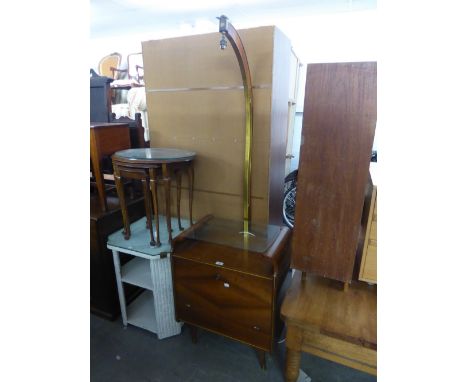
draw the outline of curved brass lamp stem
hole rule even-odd
[[[226,36],[231,43],[237,58],[239,65],[243,81],[245,102],[245,146],[243,184],[243,210],[244,232],[248,232],[249,230],[251,215],[251,171],[252,149],[253,127],[253,97],[251,76],[245,50],[239,34],[229,21],[226,16],[222,15],[219,18],[219,32],[222,33],[222,38],[220,43],[221,49],[225,49],[227,45],[225,39]]]

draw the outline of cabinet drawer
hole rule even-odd
[[[186,321],[256,346],[269,350],[271,345],[272,319],[272,300],[273,292],[271,280],[261,278],[209,265],[173,257],[174,290],[176,305],[176,315],[179,320]]]

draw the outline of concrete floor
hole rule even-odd
[[[272,356],[267,354],[267,370],[262,370],[259,366],[255,352],[250,347],[215,334],[200,330],[198,344],[192,344],[189,330],[183,327],[181,335],[162,340],[158,340],[155,334],[133,326],[123,327],[120,318],[113,322],[91,315],[90,329],[91,378],[91,382],[157,382],[162,381],[207,382],[211,381],[234,382],[262,381],[275,382],[283,382],[283,371],[285,350],[284,342],[278,345],[278,351]],[[303,353],[301,361],[301,369],[311,378],[311,382],[376,382],[376,377],[355,370],[308,354]]]

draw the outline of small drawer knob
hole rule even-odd
[[[191,305],[189,304],[185,304],[185,305],[187,308],[191,308]]]
[[[230,286],[230,284],[228,283],[224,283],[224,287],[226,288],[229,288]]]
[[[216,261],[215,264],[219,266],[223,266],[225,264],[221,261]]]
[[[257,331],[260,331],[260,327],[258,326],[253,326],[253,329]]]

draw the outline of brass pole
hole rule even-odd
[[[248,235],[251,217],[251,172],[252,150],[253,126],[253,97],[251,76],[245,50],[240,37],[237,31],[228,20],[226,16],[222,15],[219,18],[219,32],[226,36],[231,43],[238,61],[243,81],[245,102],[245,149],[243,171],[243,211],[244,235]],[[222,38],[221,43],[222,50],[226,47],[225,41]]]

